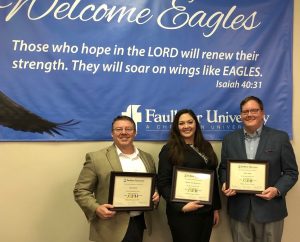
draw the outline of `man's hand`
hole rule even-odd
[[[222,188],[222,192],[223,192],[226,197],[227,195],[227,197],[236,195],[236,191],[232,189],[226,189],[226,183],[223,183]]]
[[[266,200],[270,200],[277,196],[278,196],[279,193],[277,188],[273,187],[269,187],[260,194],[257,194],[255,195],[261,198]]]
[[[116,211],[112,211],[108,209],[113,208],[113,205],[109,204],[102,204],[97,207],[96,211],[95,211],[98,217],[102,219],[109,219],[113,217],[116,213]]]

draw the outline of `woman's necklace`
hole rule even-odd
[[[190,146],[198,155],[202,157],[206,164],[208,163],[208,157],[206,155],[199,151],[199,149],[192,144],[190,144]]]

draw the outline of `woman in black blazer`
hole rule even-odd
[[[159,192],[166,201],[166,212],[170,229],[172,234],[173,242],[209,242],[213,225],[219,224],[219,210],[221,207],[216,170],[218,163],[216,155],[210,143],[204,139],[197,117],[193,111],[188,109],[184,109],[177,112],[172,125],[169,138],[166,145],[164,145],[159,155],[158,176],[158,188]],[[189,168],[211,170],[214,172],[214,180],[212,205],[205,205],[198,201],[182,202],[175,202],[171,201],[172,180],[174,166]]]

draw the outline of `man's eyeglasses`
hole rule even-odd
[[[126,133],[130,133],[134,132],[135,129],[133,128],[124,128],[118,127],[120,128],[115,128],[112,130],[116,133],[120,133],[125,132]]]
[[[256,114],[261,110],[259,109],[248,109],[250,110],[245,110],[241,111],[241,114],[244,116],[248,115],[249,113],[252,114]]]

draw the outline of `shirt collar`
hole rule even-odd
[[[261,126],[257,129],[255,133],[251,134],[249,134],[244,128],[244,134],[245,138],[250,139],[251,139],[255,138],[260,137],[262,130],[263,125]]]
[[[135,146],[134,149],[134,153],[130,154],[125,154],[116,146],[117,153],[119,157],[122,156],[124,156],[134,158],[138,156],[139,155],[139,151]]]

